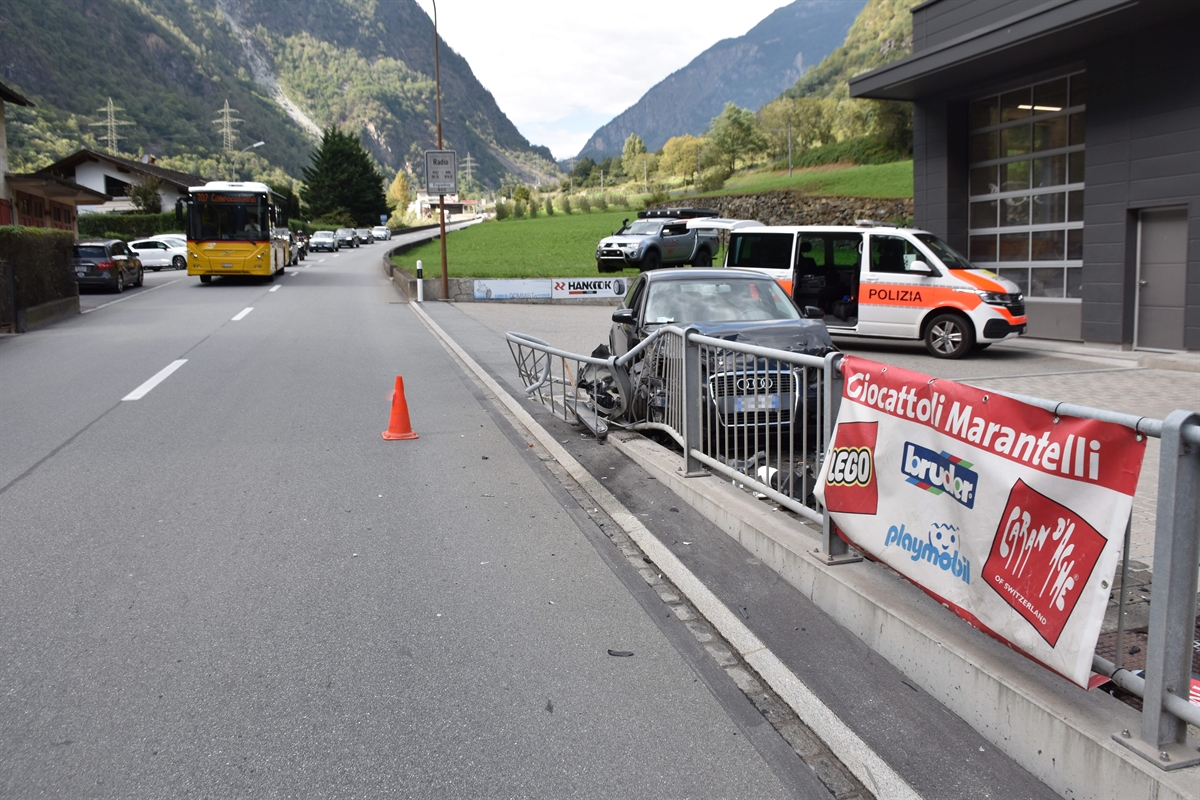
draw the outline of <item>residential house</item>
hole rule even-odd
[[[58,176],[33,174],[13,174],[8,171],[7,140],[4,110],[5,103],[33,107],[34,103],[0,82],[0,225],[18,224],[30,227],[49,227],[76,232],[76,207],[81,202],[105,202],[111,199],[107,194],[90,189]]]
[[[128,196],[129,189],[141,181],[152,178],[159,181],[158,193],[161,199],[161,212],[173,211],[177,198],[186,197],[188,188],[206,183],[205,178],[156,166],[153,156],[144,156],[141,161],[87,149],[83,149],[46,167],[38,173],[64,178],[109,196],[109,201],[79,208],[80,213],[112,213],[134,211],[135,207]]]

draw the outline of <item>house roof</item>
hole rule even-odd
[[[4,177],[10,187],[32,192],[55,201],[64,202],[72,202],[88,205],[113,200],[111,196],[78,184],[73,181],[56,175],[41,172],[28,174],[18,174],[6,173]]]
[[[131,172],[158,178],[166,184],[172,185],[185,193],[189,187],[204,184],[206,180],[198,176],[176,171],[130,159],[91,150],[85,148],[42,169],[39,173],[48,173],[63,176],[74,171],[77,166],[88,161],[96,161],[108,163]]]
[[[0,100],[17,105],[33,107],[33,103],[20,94],[4,84],[0,82]]]

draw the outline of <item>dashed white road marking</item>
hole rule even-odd
[[[122,398],[122,401],[134,401],[142,398],[184,364],[187,362],[187,359],[180,359],[173,362],[138,387],[132,392]]]
[[[239,321],[246,317],[248,314],[254,310],[253,307],[248,307],[243,310],[233,317],[231,321]]]
[[[277,291],[282,287],[278,285],[277,285],[268,290],[269,292],[273,292]]]

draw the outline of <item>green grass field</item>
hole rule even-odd
[[[790,189],[813,195],[890,198],[911,197],[913,192],[912,160],[876,165],[856,166],[832,170],[827,167],[808,168],[804,170],[796,170],[790,178],[785,171],[754,171],[730,177],[723,191],[700,196],[711,196],[728,192],[750,193]]]
[[[492,220],[447,234],[447,264],[449,277],[500,278],[567,277],[599,277],[593,254],[600,239],[618,229],[623,218],[636,218],[636,209],[610,210],[604,212],[540,215],[534,219],[510,219],[499,222]],[[731,177],[722,193],[749,193],[791,189],[817,195],[891,198],[912,196],[912,161],[851,167],[842,169],[814,168],[796,172],[790,179],[786,172],[752,172]],[[413,273],[417,259],[423,261],[426,277],[440,276],[440,245],[436,240],[392,259],[394,263]],[[698,198],[712,195],[690,195],[676,198],[681,204],[690,205]],[[636,275],[638,271],[629,269],[617,274]],[[714,256],[714,263],[721,263],[723,253]]]
[[[635,209],[603,212],[542,215],[534,219],[510,219],[499,222],[492,220],[447,234],[447,270],[450,277],[499,278],[561,277],[598,277],[594,254],[600,239],[618,229],[624,217],[637,218]],[[440,245],[434,241],[392,259],[394,263],[414,273],[417,259],[423,260],[425,276],[440,275]],[[623,274],[636,275],[637,270],[626,270]]]

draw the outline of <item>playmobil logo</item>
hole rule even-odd
[[[967,508],[973,508],[978,484],[978,474],[970,469],[972,463],[943,451],[938,453],[911,442],[906,442],[901,468],[906,477],[907,482],[936,495],[946,494]]]
[[[958,534],[959,528],[950,524],[934,523],[923,539],[906,532],[904,524],[889,527],[885,539],[884,548],[895,545],[909,553],[912,561],[924,561],[939,568],[942,572],[948,572],[969,586],[971,577],[970,561],[960,555]]]

